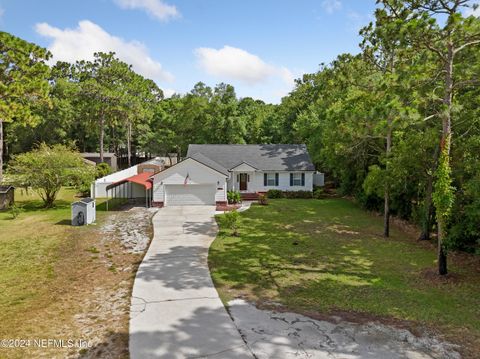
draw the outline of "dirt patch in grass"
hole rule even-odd
[[[453,273],[451,272],[447,274],[442,276],[438,275],[438,270],[435,268],[426,268],[421,271],[419,275],[420,279],[419,283],[423,283],[426,281],[431,285],[439,286],[446,285],[452,285],[459,284],[464,281],[469,279],[464,275],[459,273]]]
[[[8,306],[9,313],[3,313],[0,324],[0,338],[11,338],[73,340],[76,344],[80,339],[83,344],[88,343],[88,348],[79,347],[10,349],[0,349],[0,358],[22,358],[26,357],[45,358],[128,358],[128,331],[130,296],[135,274],[151,238],[151,218],[154,212],[141,208],[129,208],[115,212],[97,212],[97,224],[85,227],[72,227],[66,224],[69,214],[69,207],[54,216],[45,218],[45,222],[37,230],[41,236],[43,230],[49,231],[45,238],[56,238],[50,249],[39,258],[32,257],[31,261],[37,262],[35,266],[25,263],[24,273],[33,276],[21,284],[27,288],[17,288],[17,296],[31,288],[30,297],[24,299],[18,306],[11,302]],[[28,271],[29,266],[34,270],[41,265],[50,268],[39,275],[42,284],[36,287],[34,275]],[[20,249],[24,244],[25,239],[18,239]],[[16,237],[12,235],[12,241],[9,245],[15,246]],[[35,211],[21,216],[36,216]],[[104,230],[112,227],[117,229],[113,231]]]
[[[334,315],[320,315],[316,313],[294,313],[278,306],[271,308],[261,308],[243,300],[237,299],[229,302],[229,311],[241,333],[254,353],[261,357],[273,357],[277,358],[289,357],[289,353],[295,353],[295,357],[301,358],[326,357],[341,357],[404,358],[409,357],[445,359],[459,359],[458,347],[429,331],[421,331],[417,329],[415,334],[411,329],[410,323],[391,322],[374,320],[379,318],[360,318],[343,313]]]

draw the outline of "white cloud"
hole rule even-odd
[[[52,62],[63,61],[73,63],[77,60],[92,60],[94,52],[115,52],[117,57],[123,61],[132,65],[134,70],[146,77],[158,81],[166,81],[170,82],[174,80],[173,75],[163,69],[161,64],[153,59],[145,45],[137,41],[126,41],[119,37],[113,36],[96,24],[87,20],[79,21],[78,27],[74,29],[60,29],[45,23],[36,24],[36,31],[41,35],[53,40],[48,48],[52,52],[53,56]]]
[[[114,0],[117,5],[124,9],[139,9],[143,10],[152,16],[162,21],[167,21],[171,19],[176,18],[180,16],[180,14],[176,7],[165,3],[161,0]]]
[[[468,16],[472,15],[476,17],[480,17],[480,6],[479,6],[475,9],[472,7],[467,8],[465,15]]]
[[[228,80],[238,80],[249,85],[254,85],[265,81],[272,77],[280,77],[286,83],[290,85],[293,81],[293,75],[287,68],[271,65],[262,60],[261,58],[242,49],[229,46],[225,46],[221,49],[207,48],[199,48],[194,51],[200,66],[206,73],[219,78],[224,78]]]
[[[342,4],[340,0],[324,0],[321,4],[322,8],[328,13],[331,14],[341,9],[342,8]]]
[[[174,94],[179,93],[176,90],[168,88],[164,88],[166,89],[162,89],[164,94],[165,99],[166,98],[169,98],[173,96]]]
[[[0,18],[2,18],[5,12],[5,11],[1,6],[0,8]]]

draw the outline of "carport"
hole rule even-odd
[[[152,190],[153,185],[151,179],[152,173],[145,172],[121,180],[111,184],[106,187],[106,193],[107,197],[106,206],[108,212],[109,199],[115,199],[138,200],[145,201],[145,205],[147,208],[151,206]]]

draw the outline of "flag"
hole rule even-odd
[[[184,181],[184,186],[186,186],[188,182],[189,178],[189,174],[188,171]]]

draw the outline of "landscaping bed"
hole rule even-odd
[[[254,302],[259,306],[281,310],[306,314],[312,317],[327,318],[334,314],[350,321],[375,321],[408,328],[415,333],[427,331],[460,345],[460,352],[466,357],[474,357],[480,349],[480,285],[479,257],[454,254],[450,255],[450,276],[432,281],[431,274],[436,265],[435,243],[416,242],[416,236],[394,225],[389,239],[382,238],[382,218],[363,211],[347,199],[306,200],[294,199],[270,200],[269,206],[254,205],[250,210],[240,214],[237,236],[231,236],[231,231],[225,227],[222,216],[217,217],[220,227],[219,235],[210,249],[209,262],[214,282],[225,303],[235,298],[242,298]]]

